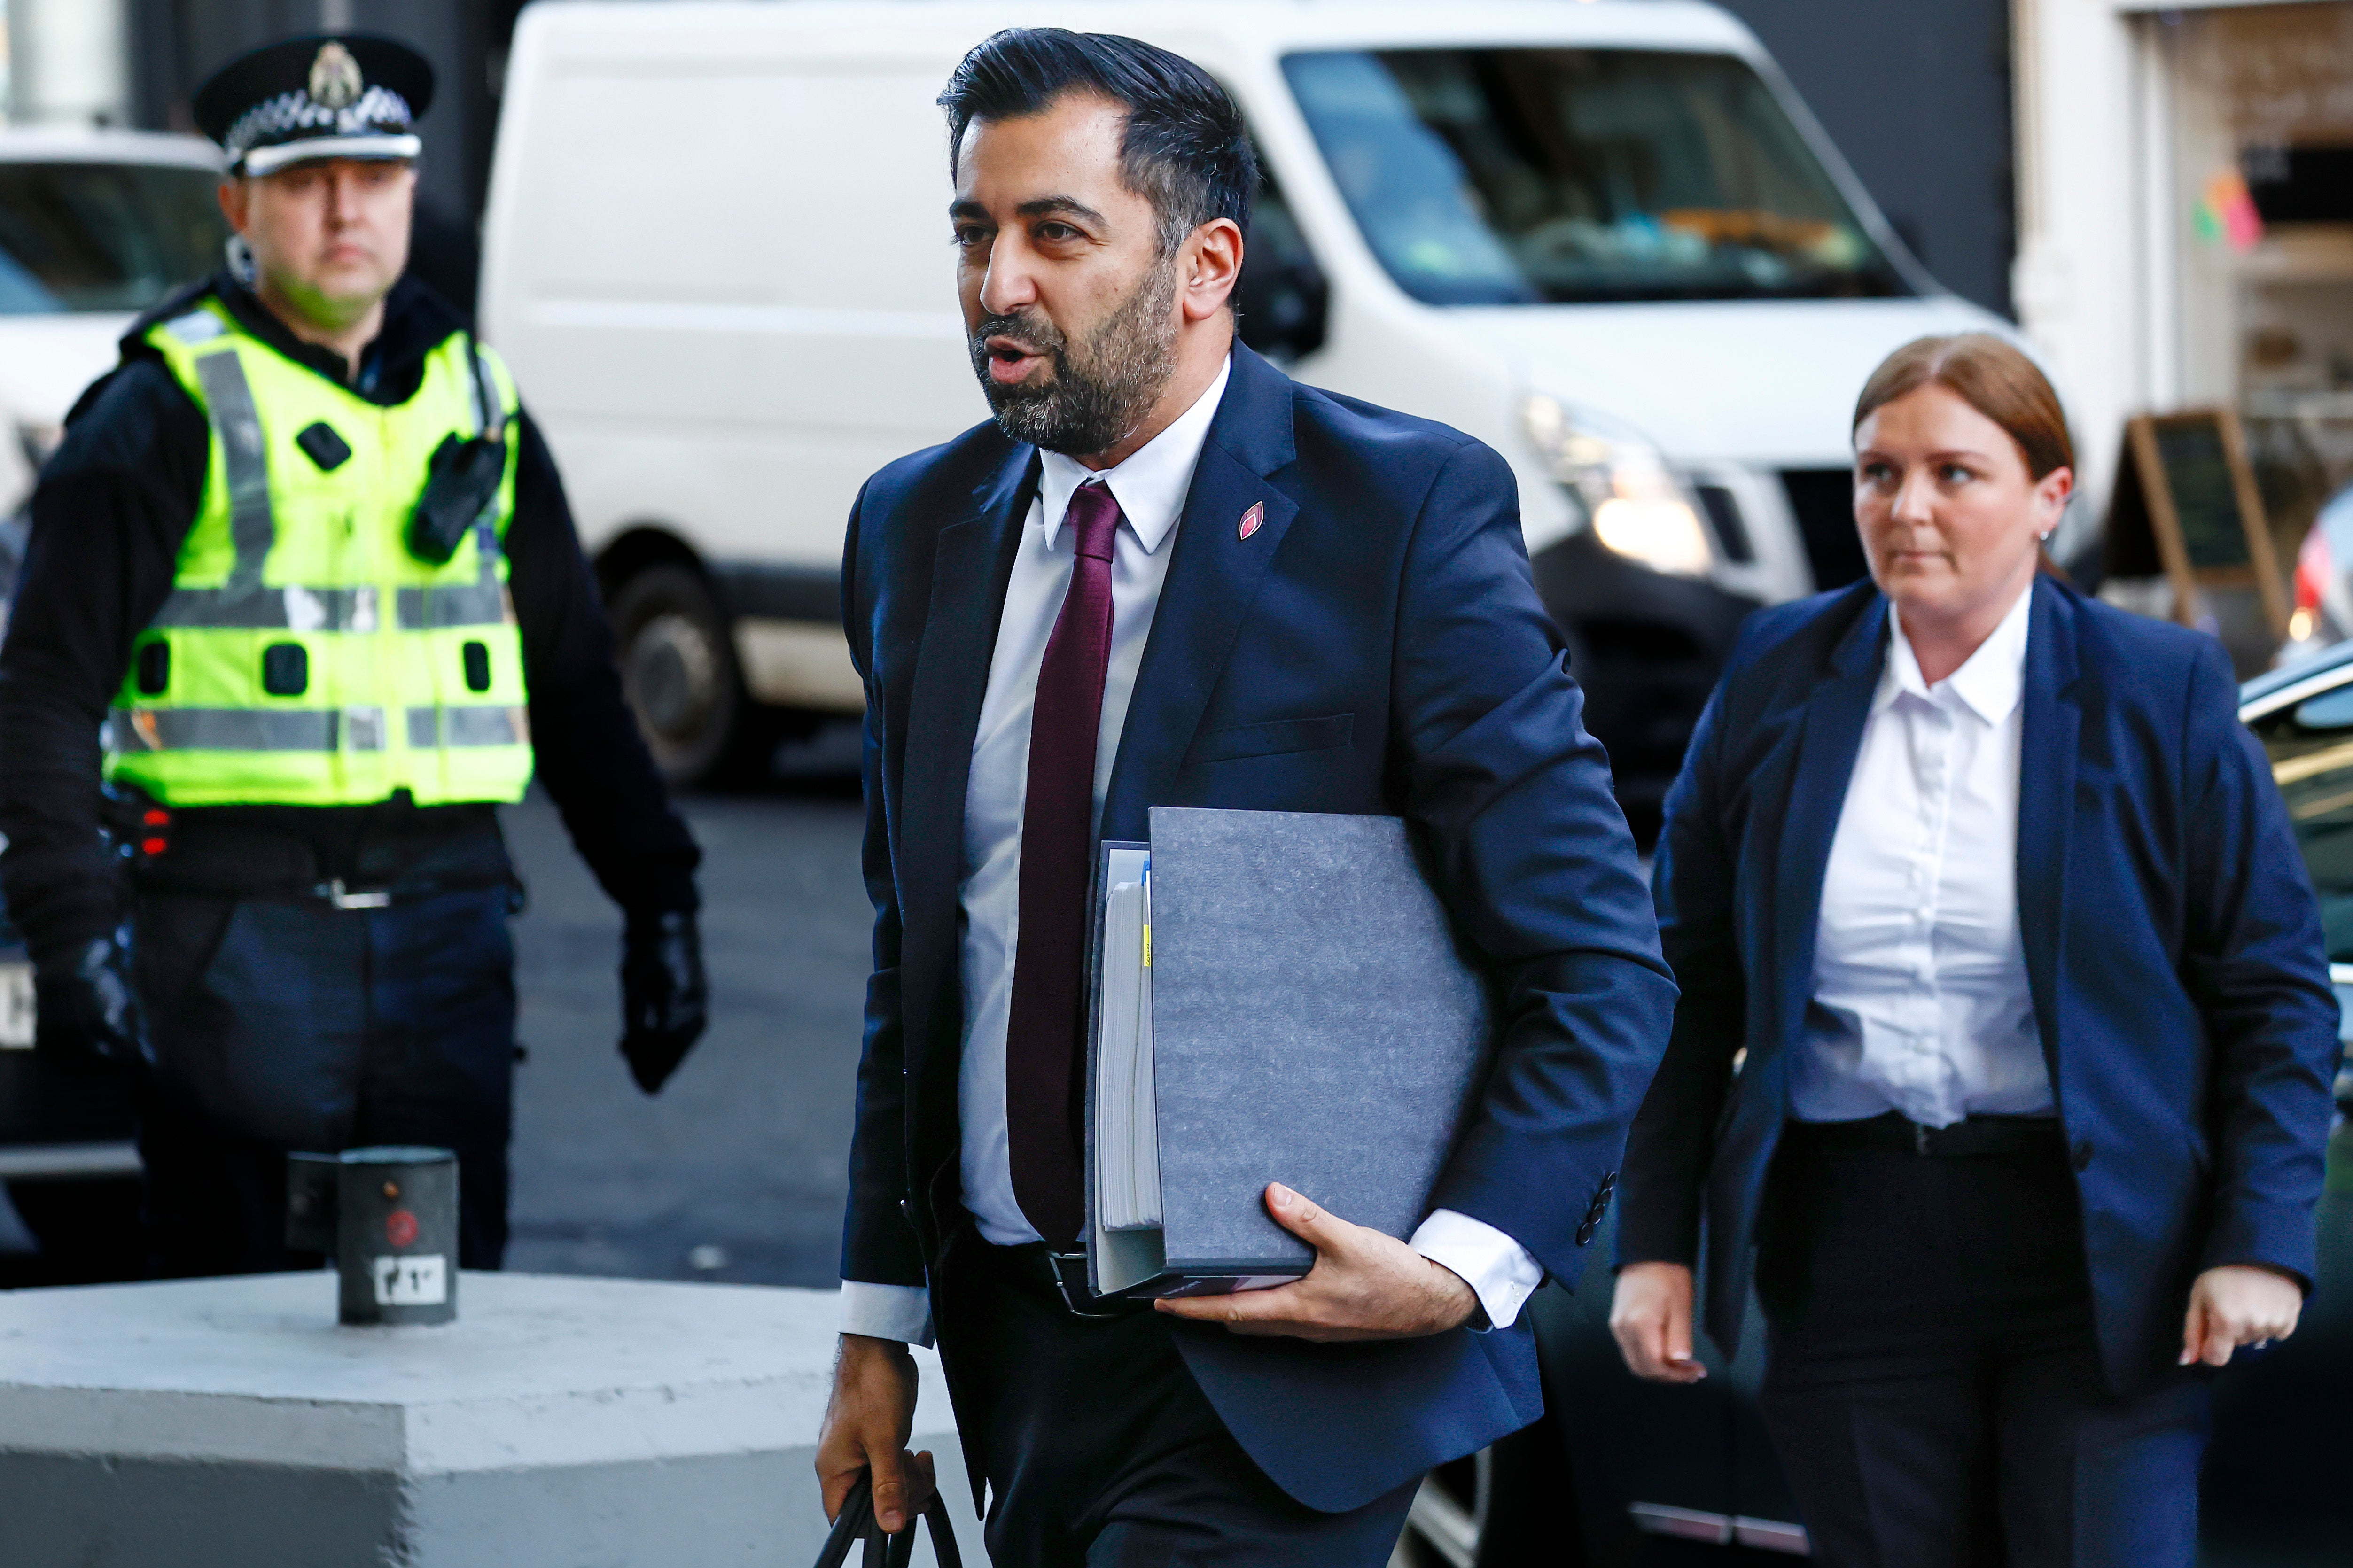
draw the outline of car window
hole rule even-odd
[[[206,276],[219,267],[227,229],[214,197],[217,176],[200,167],[61,161],[53,163],[0,162],[0,314],[142,310],[175,288]]]
[[[1368,245],[1401,289],[1433,304],[1896,296],[1910,292],[1765,82],[1746,62],[1725,55],[1610,48],[1499,47],[1300,53],[1283,58],[1284,74]]]
[[[2252,727],[2267,752],[2322,909],[2325,938],[2331,963],[2353,963],[2353,678],[2347,683],[2260,719]]]

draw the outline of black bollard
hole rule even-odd
[[[452,1151],[427,1147],[386,1146],[350,1150],[338,1154],[295,1153],[289,1156],[287,1244],[290,1248],[331,1254],[340,1273],[339,1318],[343,1324],[433,1324],[454,1320],[457,1296],[458,1161]]]

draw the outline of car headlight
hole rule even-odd
[[[1714,551],[1692,493],[1669,468],[1656,447],[1633,431],[1583,409],[1573,410],[1548,395],[1532,395],[1523,403],[1524,427],[1556,477],[1583,510],[1601,544],[1662,574],[1704,575],[1714,563]]]

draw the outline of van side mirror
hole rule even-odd
[[[1304,252],[1293,258],[1276,259],[1259,249],[1248,249],[1234,297],[1239,314],[1238,333],[1248,346],[1279,363],[1290,363],[1315,351],[1325,342],[1329,298],[1329,285],[1318,263]]]
[[[1243,265],[1232,299],[1239,312],[1238,331],[1244,344],[1284,364],[1316,351],[1325,342],[1329,302],[1329,283],[1261,153],[1259,161],[1261,177],[1244,247]]]

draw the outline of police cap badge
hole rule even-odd
[[[230,174],[263,175],[299,161],[325,158],[414,159],[422,148],[413,124],[429,106],[433,89],[433,70],[424,57],[402,42],[370,35],[345,33],[290,38],[248,53],[224,66],[197,89],[192,106],[198,127],[224,148]]]

